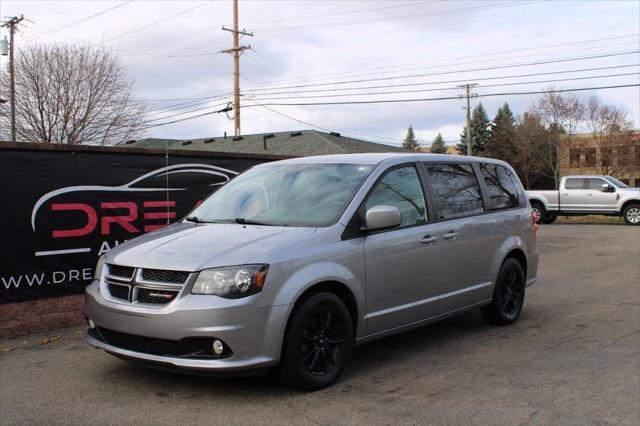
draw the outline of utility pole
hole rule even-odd
[[[457,87],[465,89],[465,94],[459,97],[466,97],[466,139],[467,155],[470,156],[472,155],[472,150],[471,119],[471,115],[470,98],[477,95],[470,93],[470,88],[479,85],[476,83],[467,84],[458,86]]]
[[[16,107],[15,84],[14,40],[14,37],[17,25],[24,19],[22,15],[19,17],[12,17],[1,26],[9,28],[10,35],[9,44],[10,42],[9,51],[10,86],[11,98],[10,96],[11,110],[11,141],[16,143]]]
[[[253,37],[253,33],[250,33],[245,30],[239,30],[238,25],[238,0],[233,0],[233,8],[234,18],[233,29],[228,29],[223,26],[221,30],[232,32],[233,34],[233,48],[224,50],[221,52],[232,54],[234,61],[234,118],[235,136],[241,136],[240,105],[240,56],[244,50],[251,49],[251,46],[239,46],[239,38],[240,34]]]

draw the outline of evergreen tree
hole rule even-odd
[[[418,150],[420,147],[420,145],[415,137],[414,131],[411,125],[410,126],[407,131],[407,133],[403,142],[403,148],[411,150]]]
[[[488,157],[496,158],[508,161],[515,155],[516,149],[516,129],[514,115],[506,102],[497,112],[492,124],[490,137],[486,143],[485,150]]]
[[[482,155],[485,150],[485,145],[491,134],[491,123],[482,104],[480,102],[473,111],[471,121],[471,136],[472,140],[471,145],[472,151],[472,155]],[[466,140],[466,126],[465,126],[460,138],[460,143],[457,144],[457,150],[462,155],[467,155]]]
[[[434,139],[432,142],[430,151],[431,153],[442,154],[446,154],[447,152],[448,147],[445,142],[441,134],[439,132],[438,134]]]

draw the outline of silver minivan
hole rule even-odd
[[[95,281],[86,289],[87,342],[116,356],[155,367],[218,374],[274,370],[283,383],[303,389],[318,389],[332,384],[342,373],[353,346],[423,325],[478,307],[491,324],[506,325],[516,322],[522,310],[526,287],[535,282],[537,272],[536,225],[524,191],[512,167],[501,161],[472,157],[407,153],[403,154],[356,154],[300,158],[257,165],[218,189],[181,221],[127,242],[106,253],[97,264]]]

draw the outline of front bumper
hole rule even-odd
[[[181,358],[155,355],[142,353],[116,347],[99,340],[88,334],[85,337],[87,343],[96,348],[102,349],[113,355],[124,359],[142,363],[154,367],[170,367],[170,369],[187,370],[199,372],[230,372],[257,369],[264,367],[268,367],[274,364],[274,359],[267,357],[259,356],[246,360],[239,360],[230,358],[222,360],[209,360]]]
[[[99,327],[135,336],[176,341],[188,338],[209,337],[222,340],[233,352],[229,357],[222,359],[196,359],[185,357],[176,357],[139,352],[111,344],[88,334],[85,340],[91,345],[123,358],[144,363],[169,366],[173,368],[217,372],[229,372],[267,367],[278,363],[284,331],[288,306],[258,307],[256,301],[259,295],[252,296],[242,299],[225,299],[214,296],[185,294],[165,306],[158,308],[141,307],[134,304],[117,302],[105,299],[100,293],[99,285],[97,281],[88,286],[85,295],[85,314]]]

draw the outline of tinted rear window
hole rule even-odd
[[[492,210],[499,210],[519,207],[520,203],[517,186],[515,185],[511,171],[502,166],[491,164],[481,164],[481,172],[487,186],[490,198],[489,208]]]
[[[582,178],[567,178],[565,184],[565,189],[583,189],[584,187],[584,179]]]
[[[425,167],[427,167],[430,183],[434,193],[439,219],[448,219],[466,216],[483,212],[483,206],[480,188],[473,169],[471,165],[463,164],[430,164]]]

